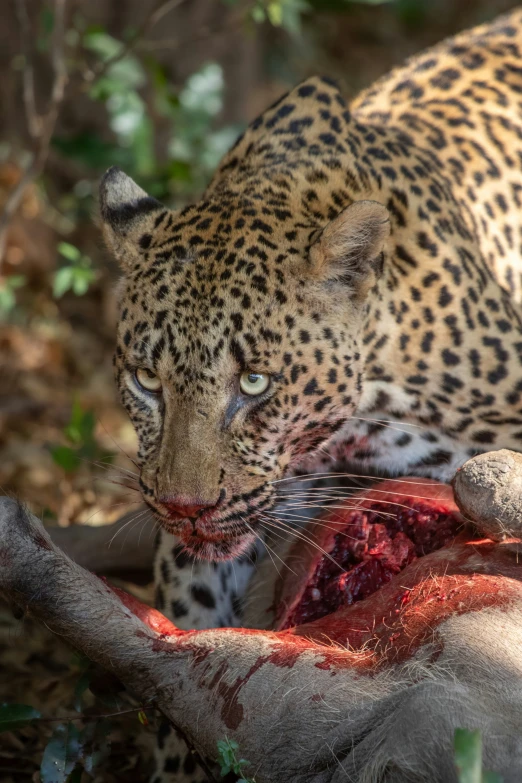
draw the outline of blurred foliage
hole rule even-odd
[[[53,288],[53,294],[55,298],[60,298],[65,293],[70,290],[78,296],[84,295],[88,290],[91,283],[95,280],[96,276],[94,271],[91,267],[91,261],[89,257],[82,254],[80,250],[72,244],[65,242],[61,242],[58,246],[58,250],[62,257],[70,263],[60,268],[54,275]]]
[[[113,725],[106,717],[82,713],[84,696],[91,685],[96,691],[96,677],[100,677],[100,670],[87,659],[75,654],[72,663],[79,676],[74,695],[74,707],[78,715],[70,718],[50,718],[43,715],[40,711],[29,705],[12,703],[0,705],[0,733],[5,732],[21,731],[28,726],[34,726],[40,722],[56,724],[44,748],[39,773],[40,783],[81,783],[84,771],[90,777],[94,777],[100,766],[110,754]],[[105,692],[103,697],[96,696],[102,704],[119,713],[136,712],[139,720],[143,723],[144,710],[117,692],[114,683],[107,686],[106,679],[103,683]],[[76,725],[81,721],[84,726]]]
[[[75,132],[54,134],[52,141],[53,154],[74,165],[78,174],[74,188],[54,195],[54,207],[59,214],[55,221],[64,240],[80,226],[92,220],[97,183],[103,171],[114,164],[121,167],[153,196],[178,208],[194,198],[204,189],[219,161],[243,128],[221,122],[226,87],[222,66],[216,62],[203,62],[181,85],[173,84],[170,75],[153,53],[139,48],[139,30],[123,29],[118,39],[102,25],[88,22],[79,5],[65,34],[67,52],[66,63],[71,84],[79,83],[81,93],[107,116],[103,134],[88,122]],[[302,26],[318,13],[344,14],[363,4],[374,6],[388,4],[395,9],[397,17],[408,23],[420,23],[432,1],[420,4],[417,0],[248,0],[220,0],[224,5],[236,10],[242,15],[245,35],[255,35],[266,25],[278,28],[301,46],[307,46]],[[57,271],[50,276],[49,285],[56,300],[68,295],[84,296],[98,277],[88,254],[71,242],[58,243]],[[42,2],[35,47],[39,54],[50,59],[54,28],[53,3]],[[17,292],[26,282],[21,275],[13,275],[7,278],[0,277],[0,317],[12,319],[17,303]],[[15,72],[23,72],[25,58],[20,55],[11,62]],[[41,183],[51,200],[53,187],[44,174]],[[161,144],[157,143],[159,125],[161,129]]]
[[[5,278],[0,278],[0,318],[6,318],[16,305],[16,290],[22,287],[25,283],[25,277],[22,275],[12,275]]]
[[[149,55],[141,60],[131,52],[120,57],[122,44],[99,27],[86,27],[81,37],[82,48],[94,56],[94,68],[106,65],[106,70],[90,87],[88,93],[92,100],[103,104],[107,113],[107,125],[113,131],[114,141],[103,140],[94,132],[84,131],[73,137],[55,137],[53,143],[60,153],[83,164],[91,172],[100,172],[112,165],[118,165],[157,198],[183,200],[193,195],[204,187],[217,163],[240,132],[240,128],[227,126],[215,129],[215,120],[222,110],[224,85],[222,68],[217,63],[207,63],[189,77],[181,89],[175,90],[160,63]],[[166,161],[159,160],[154,143],[154,129],[151,117],[151,109],[156,116],[166,121],[169,131]]]
[[[457,769],[459,783],[502,783],[502,778],[496,773],[484,771],[482,764],[482,736],[479,730],[471,730],[459,728],[455,730],[454,743],[455,764]]]
[[[105,464],[109,464],[112,458],[112,454],[100,448],[95,436],[96,417],[92,410],[84,410],[79,401],[75,399],[72,406],[70,419],[63,431],[63,436],[68,445],[55,445],[51,447],[51,454],[53,461],[67,473],[72,473],[80,467],[82,461],[97,462]]]

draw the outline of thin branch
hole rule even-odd
[[[139,706],[137,707],[105,714],[92,714],[94,715],[80,713],[71,716],[51,717],[43,717],[34,719],[34,723],[46,723],[82,721],[87,722],[91,721],[108,719],[134,713],[143,712],[159,711],[154,707],[149,707]]]
[[[90,83],[106,74],[109,69],[132,52],[142,40],[163,17],[168,13],[183,4],[187,0],[160,0],[146,17],[134,35],[122,47],[115,55],[96,67],[83,74],[85,80]]]
[[[32,138],[36,138],[41,132],[41,118],[37,112],[34,87],[34,73],[31,42],[31,31],[29,17],[25,0],[17,0],[15,6],[20,28],[21,46],[22,52],[24,59],[23,82],[23,95],[25,110],[29,133]]]

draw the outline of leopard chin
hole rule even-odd
[[[258,537],[253,533],[248,533],[233,539],[213,540],[206,540],[196,536],[193,536],[187,539],[181,539],[181,543],[185,552],[195,558],[201,560],[212,562],[220,562],[234,560],[248,553],[252,548]]]

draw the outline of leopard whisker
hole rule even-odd
[[[139,465],[133,458],[128,455],[125,451],[117,442],[113,436],[109,433],[102,420],[100,416],[97,416],[97,420],[104,430],[106,434],[111,440],[119,451],[131,462],[137,467],[139,471]]]
[[[298,476],[289,476],[267,482],[273,484],[288,482],[312,481],[321,478],[342,478],[369,479],[375,481],[385,481],[379,477],[346,472],[318,472],[305,474]],[[426,482],[420,481],[413,482],[409,479],[404,479],[394,478],[393,481],[399,483],[404,483],[409,485],[428,486],[433,486],[433,481]]]
[[[111,509],[120,506],[137,505],[140,501],[123,501],[108,505],[98,509],[91,514],[82,524],[86,524],[97,515],[101,513],[106,512]]]
[[[263,523],[269,525],[282,532],[286,532],[291,534],[311,545],[319,551],[344,572],[344,569],[334,560],[328,552],[321,547],[309,537],[304,534],[301,529],[292,528],[280,519],[268,519],[263,517]]]
[[[291,526],[293,524],[292,519],[298,520],[297,521],[294,528],[303,530],[303,525],[298,524],[298,522],[303,522],[313,524],[313,525],[325,528],[333,532],[341,534],[348,538],[355,540],[344,531],[339,529],[339,528],[328,524],[319,518],[319,519],[301,515],[293,514],[290,519],[285,519],[284,521]],[[264,512],[267,514],[273,515],[272,512]]]
[[[120,533],[124,531],[129,525],[138,521],[150,510],[148,509],[144,509],[135,516],[132,517],[119,529],[116,532],[111,538],[108,544],[108,549],[112,545],[114,541]],[[124,544],[125,538],[122,543],[122,545]]]
[[[275,562],[272,556],[273,555],[285,566],[293,573],[297,576],[293,570],[291,569],[289,565],[285,563],[282,559],[269,544],[265,541],[265,545],[270,558],[280,578],[281,578],[281,572]],[[257,535],[253,529],[247,521],[241,516],[247,528],[257,537]]]

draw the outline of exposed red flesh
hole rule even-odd
[[[416,559],[439,549],[453,540],[462,526],[462,519],[454,502],[450,488],[429,480],[401,479],[384,482],[345,501],[342,508],[336,507],[322,516],[309,530],[311,537],[330,557],[309,546],[298,543],[290,554],[289,562],[298,564],[302,577],[296,591],[295,582],[286,589],[284,584],[279,607],[278,628],[283,629],[313,621],[370,596]]]
[[[126,607],[142,621],[146,625],[156,632],[162,635],[174,635],[179,634],[179,629],[159,611],[147,605],[131,594],[111,584],[104,577],[99,577],[111,591],[115,593]]]

